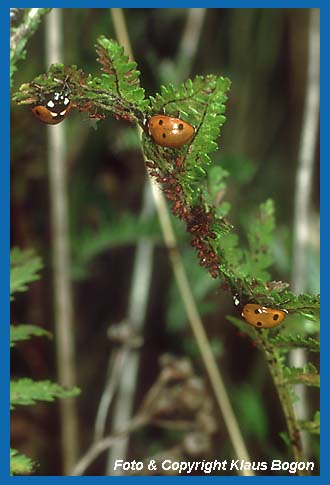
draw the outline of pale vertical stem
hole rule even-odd
[[[311,9],[310,14],[310,20],[308,40],[307,79],[305,101],[299,150],[298,157],[298,165],[296,177],[296,182],[294,208],[294,239],[293,272],[292,278],[295,291],[300,292],[306,288],[306,249],[309,245],[310,222],[311,208],[311,192],[313,177],[313,169],[319,122],[319,74],[320,62],[319,13],[319,9]]]
[[[48,157],[50,192],[50,205],[51,215],[50,220],[52,236],[52,251],[54,299],[57,371],[59,383],[65,387],[70,388],[76,385],[76,377],[74,343],[73,316],[73,302],[70,270],[71,266],[69,244],[68,209],[68,201],[66,163],[67,150],[63,123],[55,126],[48,126]],[[68,474],[72,468],[78,456],[78,434],[76,402],[74,398],[60,400],[61,420],[61,428],[62,458],[64,474]],[[51,63],[63,62],[62,37],[63,33],[62,24],[62,10],[54,8],[46,19],[46,60],[47,70]]]
[[[187,15],[186,22],[176,58],[176,64],[180,73],[181,80],[185,80],[189,76],[194,58],[200,41],[200,37],[206,12],[206,8],[189,8],[187,11]]]
[[[132,280],[129,298],[127,319],[138,333],[142,333],[146,315],[148,298],[150,289],[153,258],[153,254],[154,244],[149,240],[145,238],[141,238],[138,243],[136,249]],[[112,425],[113,432],[118,432],[125,427],[130,420],[133,413],[133,407],[140,356],[138,349],[126,353],[126,362],[122,369],[119,388],[113,414]],[[117,441],[108,453],[107,466],[106,475],[116,475],[121,473],[114,470],[113,465],[117,459],[125,459],[129,441],[129,435],[124,435],[122,439]],[[144,193],[143,208],[141,214],[141,218],[145,219],[150,217],[154,212],[154,206],[151,195],[149,183],[145,184]]]
[[[132,325],[138,333],[142,333],[146,315],[147,305],[150,289],[151,277],[153,262],[153,255],[154,245],[151,240],[142,237],[138,242],[136,248],[133,272],[129,297],[127,315],[127,319]],[[118,386],[116,402],[115,402],[112,420],[112,431],[117,432],[124,428],[131,419],[135,394],[140,355],[138,349],[132,351],[127,350],[125,353],[125,364],[122,368],[121,373],[121,378]],[[126,54],[133,60],[133,53],[130,45],[129,38],[122,9],[118,8],[114,8],[110,11],[118,42],[124,46]],[[114,471],[113,464],[118,459],[125,459],[129,442],[129,435],[126,434],[109,449],[107,460],[106,475],[121,475],[121,470]],[[149,219],[154,213],[154,205],[148,180],[146,180],[140,218],[145,220]]]
[[[308,279],[307,256],[310,245],[311,217],[311,196],[313,177],[313,169],[315,157],[319,123],[319,107],[320,103],[319,84],[320,56],[320,44],[319,9],[310,9],[308,38],[307,75],[305,100],[298,158],[298,164],[296,176],[294,208],[293,253],[292,288],[297,294],[307,290],[306,283]],[[300,419],[306,419],[308,412],[305,386],[300,385],[294,387],[299,399],[295,406],[296,415]],[[306,362],[306,352],[302,349],[295,349],[290,354],[290,364],[301,368]],[[306,436],[303,441],[307,446]]]

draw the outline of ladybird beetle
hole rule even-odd
[[[162,115],[154,115],[148,121],[148,125],[149,135],[151,136],[155,143],[164,147],[178,148],[189,142],[193,137],[195,133],[194,127],[179,118]]]
[[[242,316],[249,324],[259,328],[271,328],[276,326],[280,324],[286,317],[287,310],[272,309],[252,303],[248,303],[243,307]]]
[[[52,124],[54,125],[59,123],[67,117],[71,109],[71,103],[66,90],[62,92],[56,92],[50,93],[43,98],[43,102],[35,105],[32,109],[33,114],[42,122],[48,124]]]

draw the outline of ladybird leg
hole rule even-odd
[[[148,126],[149,120],[150,119],[146,118],[143,123],[144,124],[140,125],[146,136],[150,136],[149,129],[149,124]]]

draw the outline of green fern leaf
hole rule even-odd
[[[86,83],[86,76],[83,71],[74,66],[65,66],[59,63],[51,65],[47,73],[38,75],[29,83],[23,83],[18,91],[13,94],[12,99],[19,105],[35,104],[41,95],[57,89],[62,89],[66,79],[70,79],[70,98],[73,100],[77,86],[81,83]]]
[[[245,271],[248,275],[260,280],[267,281],[270,279],[270,275],[268,271],[265,271],[273,264],[273,256],[271,244],[274,236],[275,222],[275,212],[273,200],[269,199],[267,201],[260,205],[258,216],[253,219],[253,223],[249,223],[248,230],[249,253],[246,253],[248,271]]]
[[[298,421],[299,427],[303,430],[307,431],[312,434],[316,434],[319,435],[320,433],[320,413],[321,412],[317,411],[314,416],[314,418],[312,421],[304,420],[300,420]]]
[[[74,65],[68,67],[61,64],[54,64],[50,66],[49,71],[36,77],[32,82],[22,84],[19,91],[13,95],[13,99],[19,104],[31,104],[36,103],[39,97],[56,89],[61,89],[67,84],[69,88],[71,101],[79,111],[88,112],[90,117],[94,119],[104,119],[106,112],[110,112],[115,116],[133,122],[138,122],[143,125],[145,118],[145,112],[149,103],[145,98],[144,89],[140,87],[139,77],[140,73],[136,68],[136,62],[128,62],[128,57],[124,55],[123,48],[116,42],[103,36],[97,40],[96,48],[104,73],[100,78],[88,75]]]
[[[96,49],[98,56],[98,62],[102,65],[102,69],[105,73],[99,81],[99,86],[111,92],[115,93],[121,100],[134,105],[142,111],[147,108],[148,102],[145,98],[144,89],[140,87],[139,77],[141,72],[136,69],[137,63],[128,61],[128,57],[124,53],[124,48],[112,39],[108,39],[104,36],[100,36],[97,40]]]
[[[10,476],[17,475],[29,475],[35,470],[36,464],[29,458],[24,455],[19,453],[16,449],[10,449]]]
[[[10,281],[10,294],[12,295],[17,292],[23,292],[27,290],[27,285],[32,282],[37,280],[41,277],[38,273],[43,266],[40,257],[37,256],[33,250],[25,250],[23,251],[17,248],[11,249],[11,258]]]
[[[229,322],[230,321],[238,330],[244,334],[248,335],[253,340],[257,339],[256,338],[256,332],[254,328],[243,320],[233,316],[229,315],[225,316]]]
[[[49,338],[53,338],[52,337],[51,333],[40,327],[27,324],[22,325],[10,325],[10,347],[14,347],[18,341],[22,341],[25,340],[30,339],[31,336],[45,336]]]
[[[317,368],[311,363],[307,363],[303,368],[293,367],[289,367],[283,366],[283,374],[285,378],[286,382],[292,385],[297,384],[303,384],[315,387],[319,387],[320,383],[320,377]]]
[[[291,292],[287,291],[282,294],[282,298],[286,301],[284,308],[288,310],[296,312],[307,318],[314,320],[319,318],[320,310],[320,295],[300,294],[298,296]]]
[[[43,381],[34,381],[28,378],[22,378],[17,380],[12,380],[10,384],[10,397],[11,409],[14,409],[18,405],[31,405],[38,401],[52,401],[56,398],[64,398],[76,396],[81,392],[77,387],[70,390],[66,390],[58,384],[51,382],[47,380]]]
[[[119,246],[121,247],[131,245],[135,245],[140,238],[147,238],[155,243],[161,242],[161,235],[158,221],[155,217],[147,220],[138,220],[133,215],[125,214],[121,216],[112,217],[109,214],[104,216],[104,222],[102,219],[97,230],[86,229],[79,232],[78,237],[72,241],[74,259],[73,262],[73,273],[75,278],[82,278],[86,276],[86,272],[87,266],[92,259],[103,252]]]
[[[143,146],[146,159],[156,166],[156,175],[159,182],[166,184],[163,188],[165,194],[172,203],[172,211],[187,223],[187,230],[192,234],[197,230],[202,236],[202,248],[199,252],[200,264],[205,266],[213,277],[217,277],[217,273],[219,269],[224,273],[229,271],[223,258],[218,261],[209,257],[204,258],[203,254],[212,255],[217,253],[217,248],[220,238],[229,231],[231,227],[223,216],[218,216],[209,195],[205,197],[208,182],[205,169],[211,162],[209,154],[217,148],[216,140],[219,136],[221,127],[225,120],[223,115],[227,98],[225,93],[229,89],[230,81],[226,78],[210,75],[205,77],[199,76],[176,87],[172,85],[162,86],[160,92],[150,99],[150,114],[164,113],[168,115],[177,116],[181,115],[182,119],[195,127],[195,135],[190,142],[179,148],[169,148],[158,145],[144,132],[143,139]],[[167,181],[172,181],[172,187],[166,188]],[[194,243],[199,244],[198,235]]]
[[[183,155],[186,168],[184,173],[185,179],[183,184],[190,193],[191,205],[198,203],[198,196],[201,192],[198,183],[201,178],[205,178],[205,172],[203,167],[212,163],[209,154],[217,149],[216,141],[220,134],[221,127],[225,120],[223,115],[227,98],[226,93],[230,86],[230,79],[210,75],[205,77],[198,76],[193,80],[189,80],[175,88],[174,85],[162,86],[160,92],[154,97],[150,97],[150,110],[152,114],[163,113],[164,111],[167,115],[180,116],[196,128],[196,133],[192,142],[179,151]],[[159,154],[162,158],[164,164],[169,163],[164,155],[166,151],[159,149],[156,157],[153,149],[152,142],[149,138],[145,136],[144,141],[145,150],[148,158],[159,161]]]
[[[303,374],[298,374],[294,376],[290,377],[286,379],[286,382],[292,385],[298,384],[302,384],[313,387],[320,387],[320,377],[318,374],[314,374],[302,373]]]
[[[320,342],[316,339],[312,337],[303,337],[299,335],[278,335],[269,339],[269,343],[277,347],[288,351],[295,348],[305,348],[312,352],[320,352]]]

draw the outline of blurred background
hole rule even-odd
[[[101,401],[111,377],[116,389],[104,419],[105,434],[110,434],[120,408],[129,400],[133,415],[160,374],[162,354],[173,354],[173,359],[190,358],[196,379],[203,379],[203,395],[212,397],[202,363],[177,291],[156,215],[144,201],[145,169],[135,126],[110,117],[96,126],[75,110],[63,124],[49,128],[34,118],[29,109],[12,104],[11,117],[11,245],[35,249],[45,262],[40,281],[33,283],[28,292],[17,297],[12,306],[11,322],[38,324],[55,333],[56,307],[53,248],[55,234],[52,222],[52,194],[49,163],[60,150],[66,168],[69,263],[72,314],[70,330],[74,347],[73,374],[82,392],[74,404],[76,454],[70,463],[64,463],[60,429],[60,402],[15,410],[12,416],[12,445],[40,463],[37,475],[67,475],[72,466],[91,444],[95,436]],[[297,175],[301,150],[309,59],[310,9],[128,9],[124,11],[129,38],[147,96],[154,95],[164,83],[176,84],[196,75],[212,73],[229,77],[232,82],[218,151],[213,156],[214,161],[230,172],[224,197],[232,205],[228,218],[245,245],[246,229],[252,223],[258,205],[269,197],[275,200],[277,225],[273,248],[276,261],[272,269],[272,278],[292,283],[295,240]],[[287,448],[280,435],[285,426],[280,406],[262,355],[227,319],[227,315],[238,316],[230,295],[222,290],[199,265],[183,226],[174,220],[176,232],[190,282],[243,435],[253,460],[270,461],[274,458],[289,460]],[[99,75],[94,45],[99,34],[116,38],[113,13],[107,9],[82,9],[57,10],[57,33],[61,41],[59,63],[79,65],[85,72]],[[58,336],[52,341],[35,338],[12,351],[11,375],[58,380]],[[319,149],[317,144],[310,161],[308,209],[309,219],[307,249],[304,253],[306,268],[302,291],[319,293]],[[157,454],[164,455],[181,443],[186,431],[174,426],[152,424],[134,431],[124,446],[126,458],[144,460]],[[110,337],[109,330],[129,320],[135,312],[142,312],[140,333],[143,337],[142,347],[133,351],[138,356],[133,387],[130,393],[119,392],[120,379],[113,378],[114,370],[120,375],[126,362],[119,344]],[[13,91],[47,69],[52,12],[43,19],[37,31],[27,44],[27,55],[15,74]],[[193,455],[209,459],[234,458],[220,412],[216,409],[207,412],[217,425],[211,435],[211,444]],[[106,451],[89,466],[85,474],[103,475],[109,473],[109,460],[114,459]],[[145,264],[136,272],[137,244],[148,249]],[[142,305],[135,309],[132,293],[141,284],[145,289]],[[318,393],[309,391],[308,406],[312,411],[318,407]],[[59,149],[48,131],[62,129]],[[308,444],[311,460],[318,456],[317,440]]]

